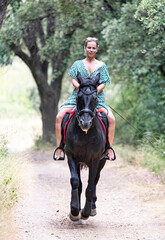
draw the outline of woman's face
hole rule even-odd
[[[96,42],[94,41],[89,41],[91,42],[87,42],[87,45],[84,49],[87,57],[91,58],[95,57],[95,53],[96,54],[98,49],[97,46]]]

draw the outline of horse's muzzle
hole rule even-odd
[[[87,134],[87,132],[90,128],[92,124],[92,119],[88,120],[89,121],[84,121],[84,120],[80,118],[79,121],[79,125],[83,132],[84,130]]]
[[[92,118],[91,118],[87,120],[85,120],[80,117],[79,120],[79,125],[82,130],[83,131],[87,133],[90,128],[92,125]]]
[[[96,109],[94,109],[94,111],[89,110],[91,109],[85,109],[87,108],[83,109],[79,111],[76,112],[76,116],[77,116],[78,123],[81,129],[87,133],[87,132],[90,128],[92,125],[93,118],[95,117],[96,113]]]

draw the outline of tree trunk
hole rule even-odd
[[[29,52],[29,55],[22,50],[20,46],[18,46],[13,43],[10,46],[11,50],[25,62],[31,71],[37,86],[41,102],[40,108],[42,119],[42,139],[46,142],[50,142],[55,144],[55,120],[57,112],[58,104],[60,98],[62,81],[65,70],[67,65],[66,60],[69,57],[71,41],[69,43],[68,47],[60,50],[57,55],[53,56],[51,60],[51,66],[47,60],[43,61],[40,58],[39,54],[39,50],[36,31],[39,30],[40,42],[44,47],[45,41],[44,34],[41,23],[36,20],[33,20],[30,25],[26,26],[24,30],[25,36],[23,39],[26,46]],[[58,76],[52,79],[50,85],[48,82],[48,67],[51,67],[53,74],[58,72]],[[66,33],[65,39],[71,39],[71,38],[75,30],[75,28],[68,33]],[[54,30],[55,29],[51,30],[52,20],[54,23],[54,16],[50,22],[48,30],[49,34],[53,34]]]
[[[42,119],[42,131],[43,133],[42,138],[44,142],[50,142],[56,144],[55,139],[55,118],[57,113],[57,109],[56,96],[54,92],[48,92],[45,94],[44,92],[44,96],[41,99],[41,104],[40,108]]]
[[[30,68],[31,71],[38,88],[40,99],[40,109],[42,120],[42,137],[43,141],[48,142],[54,143],[55,145],[55,120],[57,112],[59,98],[58,95],[59,88],[57,88],[53,89],[52,86],[47,83],[47,74],[44,74],[44,70],[43,65],[34,60],[34,61],[35,62],[31,61],[32,65]],[[62,83],[62,78],[61,81]]]

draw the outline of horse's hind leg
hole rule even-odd
[[[71,198],[70,207],[71,209],[70,214],[70,218],[72,221],[76,221],[80,219],[79,211],[80,207],[79,202],[79,190],[78,192],[79,184],[79,179],[77,171],[77,165],[72,157],[73,156],[68,156],[68,164],[70,169],[71,177],[70,181],[72,189],[71,192]]]
[[[97,173],[96,176],[94,184],[94,189],[92,203],[92,207],[90,216],[95,216],[97,214],[96,209],[96,203],[97,199],[96,190],[96,186],[99,180],[101,171],[102,170],[104,166],[106,161],[104,157],[102,160],[100,160]]]

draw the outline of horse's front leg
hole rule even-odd
[[[93,161],[92,161],[89,168],[89,172],[88,185],[86,191],[86,200],[85,205],[81,212],[81,218],[85,220],[89,217],[91,213],[92,205],[93,196],[95,188],[95,180],[98,168],[99,161],[97,160]]]
[[[96,203],[97,199],[96,190],[96,186],[99,180],[101,171],[103,168],[106,162],[106,159],[104,158],[101,160],[100,161],[98,167],[97,173],[96,176],[94,183],[94,189],[92,203],[92,208],[90,216],[95,216],[97,214],[96,209]]]
[[[80,215],[79,212],[80,208],[79,201],[79,191],[78,193],[79,185],[79,177],[77,171],[78,167],[76,163],[71,155],[69,155],[68,158],[68,163],[70,170],[71,176],[70,181],[72,190],[71,191],[71,198],[70,209],[71,207],[70,214],[70,218],[72,221],[76,221],[80,219]]]
[[[78,164],[77,173],[78,173],[79,183],[78,191],[79,199],[79,210],[81,210],[81,200],[82,186],[81,175],[80,171],[81,173],[81,168],[80,164]]]

